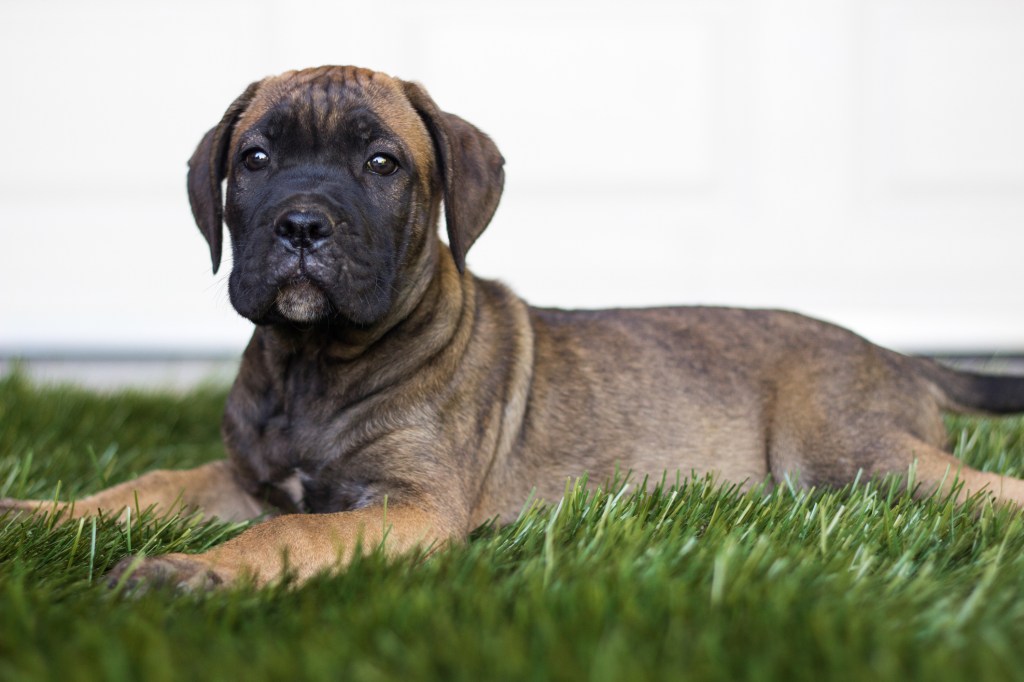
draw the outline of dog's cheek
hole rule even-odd
[[[393,183],[376,188],[367,193],[369,211],[375,218],[376,226],[376,239],[380,253],[387,254],[387,262],[380,264],[393,272],[398,263],[406,261],[409,250],[418,226],[411,223],[416,198],[413,185],[409,177],[405,177]]]
[[[244,182],[240,181],[234,186],[229,188],[228,200],[225,207],[225,219],[231,239],[233,259],[233,270],[258,269],[265,270],[268,266],[269,251],[273,240],[259,239],[260,223],[257,208],[265,202],[260,195],[248,188]]]
[[[244,236],[246,226],[252,224],[253,214],[253,208],[258,205],[258,200],[243,178],[237,178],[229,182],[224,214],[225,220],[233,240],[238,240]]]
[[[238,313],[256,323],[260,323],[272,306],[276,292],[266,271],[266,247],[262,256],[257,253],[259,245],[257,241],[249,239],[243,234],[239,234],[238,238],[232,237],[233,264],[228,282],[229,298],[232,305]]]
[[[233,308],[241,315],[255,322],[257,321],[259,307],[254,300],[252,287],[247,282],[249,278],[244,267],[235,264],[229,277],[228,287],[230,300]]]

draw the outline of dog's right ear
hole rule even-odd
[[[258,81],[253,83],[230,105],[219,123],[206,133],[188,162],[187,187],[192,212],[197,225],[209,244],[213,273],[217,272],[221,263],[223,226],[223,205],[221,183],[226,176],[228,149],[234,125],[252,101],[262,82]]]
[[[459,272],[464,273],[466,253],[487,226],[496,211],[502,193],[504,181],[503,158],[493,141],[485,134],[458,116],[441,111],[422,87],[413,82],[403,82],[404,92],[410,103],[422,119],[434,143],[440,168],[450,249]]]

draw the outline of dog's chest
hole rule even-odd
[[[248,457],[247,468],[254,474],[248,487],[264,500],[283,511],[293,513],[323,513],[352,510],[371,505],[379,497],[377,486],[355,467],[346,467],[345,454],[325,443],[322,449],[289,449],[283,452],[280,447],[270,447],[264,452],[273,456],[260,458],[258,449],[250,454],[257,456],[258,462]]]
[[[294,366],[257,394],[249,393],[237,386],[225,417],[225,438],[230,453],[251,492],[282,511],[320,513],[351,510],[370,505],[385,493],[374,482],[381,479],[364,458],[359,457],[360,444],[354,434],[359,432],[357,411],[347,408],[324,385],[323,376],[304,366]],[[235,409],[238,404],[250,409]]]
[[[354,481],[343,478],[331,478],[309,473],[301,468],[294,468],[288,476],[260,483],[265,499],[279,509],[291,513],[326,513],[358,509],[372,504],[376,498],[374,486],[365,482]]]
[[[259,486],[268,493],[268,501],[286,511],[318,513],[352,510],[371,504],[375,498],[374,486],[368,481],[363,467],[351,461],[355,454],[353,446],[345,436],[347,419],[337,415],[319,422],[310,418],[309,412],[284,418],[277,428],[269,429],[258,442],[264,447],[257,447],[253,453],[260,460],[256,468],[260,471]]]

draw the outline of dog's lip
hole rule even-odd
[[[282,274],[278,279],[278,288],[282,289],[289,286],[304,285],[312,285],[325,292],[326,288],[318,278],[310,272],[309,265],[304,258],[297,258],[295,263]]]
[[[297,277],[288,280],[279,286],[279,291],[291,290],[316,291],[321,294],[325,294],[324,288],[308,277]]]
[[[328,289],[314,277],[305,272],[298,272],[283,280],[277,287],[279,295],[287,291],[304,291],[310,294],[318,294],[328,301],[330,301]]]
[[[306,285],[313,285],[322,288],[307,272],[301,270],[284,278],[280,286],[281,288],[289,286]]]

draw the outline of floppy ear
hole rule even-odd
[[[415,83],[404,82],[403,86],[407,97],[424,122],[433,140],[441,174],[449,245],[459,271],[464,272],[466,253],[490,222],[500,200],[504,181],[503,158],[491,139],[475,127],[457,116],[441,111],[422,87]]]
[[[206,133],[188,162],[187,187],[192,213],[197,224],[209,245],[214,274],[218,271],[222,253],[222,234],[223,208],[221,184],[227,173],[227,153],[232,131],[235,123],[251,102],[261,82],[253,82],[229,107],[218,124]]]

